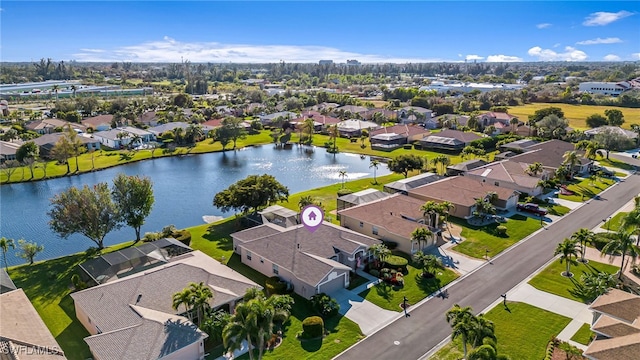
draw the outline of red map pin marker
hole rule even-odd
[[[314,232],[318,228],[322,222],[324,218],[324,214],[323,210],[319,207],[315,205],[309,205],[302,209],[301,215],[301,219],[302,223],[310,232]]]

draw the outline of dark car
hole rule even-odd
[[[533,213],[538,215],[543,216],[547,215],[548,212],[547,209],[539,207],[539,205],[531,203],[528,203],[524,204],[518,204],[517,206],[517,210],[522,211]]]
[[[600,166],[595,165],[591,166],[589,170],[590,174],[595,174],[600,173],[603,175],[601,176],[611,177],[615,175],[616,174],[612,171],[606,168],[601,166]]]

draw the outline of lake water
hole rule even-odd
[[[72,186],[93,185],[100,182],[107,182],[112,186],[112,179],[120,172],[130,175],[143,175],[152,178],[155,200],[154,207],[140,233],[159,231],[166,225],[173,224],[179,229],[204,223],[202,216],[228,216],[233,214],[224,213],[212,205],[214,195],[237,181],[253,174],[269,174],[274,176],[279,182],[288,187],[291,194],[314,188],[340,182],[339,171],[347,170],[347,180],[373,176],[369,157],[363,158],[355,154],[329,154],[322,148],[317,148],[311,153],[301,151],[295,144],[292,150],[275,149],[271,144],[234,151],[177,157],[169,157],[144,161],[86,174],[30,183],[9,184],[0,186],[0,236],[16,239],[22,238],[44,245],[44,251],[36,256],[36,260],[48,259],[86,250],[95,243],[80,235],[73,235],[66,239],[61,238],[51,231],[48,225],[49,218],[47,213],[50,208],[50,198]],[[129,227],[125,226],[119,230],[109,233],[105,239],[105,245],[111,245],[135,238],[135,231]],[[23,259],[15,256],[15,250],[9,250],[6,261],[11,265],[23,263]],[[376,172],[379,177],[390,173],[387,167],[381,164]]]

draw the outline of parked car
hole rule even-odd
[[[538,215],[543,216],[547,215],[548,211],[547,209],[539,207],[539,205],[531,203],[527,203],[525,204],[518,204],[517,206],[517,210],[519,211],[523,211],[533,213]]]
[[[614,172],[604,167],[596,165],[594,165],[590,167],[589,172],[591,174],[595,174],[599,172],[604,176],[608,177],[612,177],[616,174]]]

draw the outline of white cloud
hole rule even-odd
[[[529,49],[528,53],[530,56],[538,58],[538,60],[543,61],[585,61],[588,57],[586,53],[582,51],[569,46],[565,47],[565,52],[556,52],[550,49],[543,49],[538,46],[536,46]]]
[[[548,23],[541,23],[536,25],[536,27],[539,29],[543,29],[548,28],[552,26],[552,24]]]
[[[631,54],[632,58],[639,60],[640,60],[640,53],[633,53]]]
[[[620,57],[614,54],[609,54],[603,57],[605,58],[602,58],[606,61],[619,61],[620,59]]]
[[[116,61],[139,62],[178,62],[183,59],[193,62],[225,62],[248,63],[273,63],[282,60],[287,62],[308,63],[316,62],[322,59],[331,59],[337,62],[344,62],[348,59],[356,59],[364,63],[375,63],[438,62],[447,60],[439,58],[407,58],[381,55],[377,54],[367,54],[352,52],[330,47],[320,46],[270,45],[226,44],[214,42],[184,42],[165,36],[162,40],[145,42],[137,45],[124,46],[109,50],[105,49],[81,49],[76,53],[72,55],[76,61],[93,62],[111,62]]]
[[[587,17],[583,23],[584,26],[603,26],[611,23],[626,17],[633,15],[633,13],[624,10],[616,13],[606,12],[596,12],[591,14]]]
[[[606,44],[611,44],[624,42],[619,38],[617,37],[602,38],[598,38],[582,41],[577,42],[576,44],[581,45],[587,45]]]
[[[472,54],[474,55],[466,55],[465,59],[468,60],[482,60],[485,58],[483,57],[478,55]]]
[[[501,55],[491,55],[487,57],[487,62],[521,62],[524,60],[520,57],[504,55],[500,54]]]

